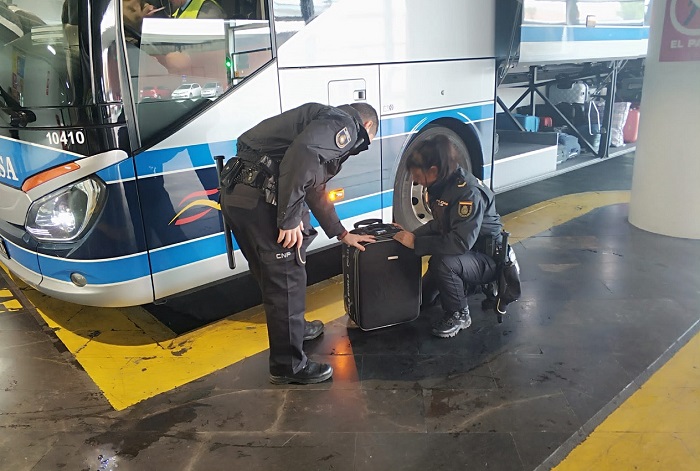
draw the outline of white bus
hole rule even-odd
[[[519,0],[435,0],[219,0],[225,19],[145,18],[140,25],[130,15],[137,0],[14,0],[0,7],[0,263],[40,292],[75,303],[102,306],[126,306],[150,303],[247,272],[242,255],[235,273],[228,268],[219,206],[214,156],[234,157],[237,136],[263,119],[310,101],[335,105],[360,101],[372,104],[381,114],[380,132],[369,150],[349,160],[341,174],[332,181],[338,213],[346,225],[371,216],[415,228],[431,216],[423,205],[422,188],[413,185],[401,162],[416,142],[435,134],[445,134],[465,152],[463,166],[488,183],[492,181],[496,77],[499,67],[526,52],[529,42],[548,47],[565,39],[543,29],[529,36],[521,17],[533,7],[565,12],[570,1]],[[512,22],[507,58],[497,52],[497,5]],[[638,1],[578,2],[612,10],[645,3]],[[575,41],[580,27],[549,21]],[[319,236],[311,249],[325,248],[333,242]],[[576,47],[564,54],[576,57]],[[164,0],[162,14],[171,8]],[[600,41],[620,39],[609,35]]]

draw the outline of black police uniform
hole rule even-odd
[[[252,165],[266,155],[278,163],[276,205],[270,203],[272,199],[256,184],[240,183],[223,191],[222,208],[226,219],[261,289],[267,320],[270,349],[270,374],[283,376],[297,373],[306,366],[307,358],[303,351],[305,301],[307,276],[305,270],[306,250],[318,233],[310,224],[309,208],[316,217],[324,231],[330,237],[340,236],[345,230],[326,192],[326,182],[340,171],[343,162],[350,156],[365,150],[369,144],[369,137],[357,112],[351,106],[332,107],[315,103],[309,103],[263,121],[240,136],[238,140],[238,158]],[[300,250],[283,248],[277,241],[280,229],[294,229],[303,221],[303,243]]]
[[[466,288],[470,285],[486,284],[496,280],[497,264],[493,257],[494,251],[501,238],[502,223],[495,207],[495,195],[482,181],[460,168],[442,182],[437,182],[428,188],[428,201],[434,219],[427,224],[415,230],[415,252],[419,255],[432,255],[427,272],[423,280],[423,303],[430,303],[439,294],[443,309],[448,313],[459,312],[467,307],[467,299]]]

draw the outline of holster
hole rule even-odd
[[[493,258],[498,262],[498,256],[501,250],[502,234],[500,234],[495,237],[485,236],[480,236],[477,240],[473,247],[474,251],[487,255]]]
[[[221,180],[222,187],[230,190],[237,184],[243,184],[263,191],[265,195],[265,202],[275,205],[277,204],[277,183],[279,172],[279,163],[268,155],[264,155],[258,159],[253,161],[243,157],[232,159],[223,167]]]

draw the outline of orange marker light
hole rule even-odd
[[[46,182],[71,172],[80,168],[79,164],[72,162],[48,170],[33,176],[23,182],[22,189],[25,193],[36,187]]]
[[[334,189],[329,191],[328,195],[331,202],[339,201],[343,199],[344,197],[344,190],[345,189],[342,188],[338,189]]]

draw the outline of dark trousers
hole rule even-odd
[[[496,261],[491,257],[477,252],[470,251],[460,255],[432,255],[429,261],[428,269],[423,278],[423,303],[428,304],[439,295],[443,309],[447,312],[456,312],[467,306],[467,290],[470,285],[477,285],[489,283],[495,280],[497,271]]]
[[[298,372],[306,366],[307,358],[303,350],[304,322],[307,276],[305,266],[307,248],[318,233],[311,227],[308,211],[303,214],[304,234],[302,249],[284,249],[277,241],[279,230],[277,226],[277,208],[265,202],[261,191],[239,184],[233,191],[222,194],[222,210],[253,275],[261,289],[266,318],[270,348],[269,366],[271,375],[284,375]]]

